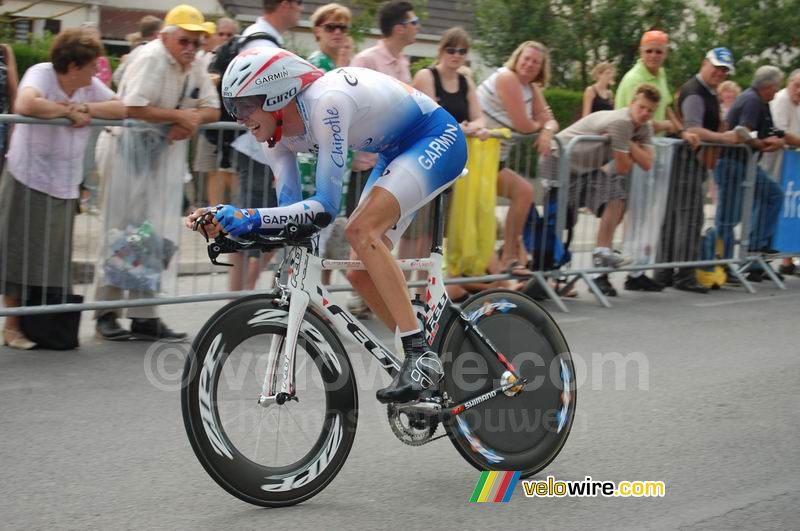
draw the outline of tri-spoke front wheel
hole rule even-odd
[[[290,505],[306,500],[321,491],[339,471],[349,452],[354,438],[357,418],[357,394],[350,364],[338,339],[324,322],[311,313],[305,315],[297,345],[295,363],[296,387],[295,398],[282,403],[258,404],[268,373],[276,378],[284,369],[279,366],[286,338],[287,311],[275,306],[271,298],[260,296],[233,302],[212,317],[197,337],[186,363],[182,403],[185,427],[195,453],[211,477],[228,492],[247,502],[264,506]]]

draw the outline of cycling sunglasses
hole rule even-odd
[[[468,48],[447,47],[444,49],[447,54],[454,55],[456,54],[461,55],[466,55],[468,52]]]
[[[323,28],[325,32],[330,33],[334,33],[337,29],[342,33],[348,33],[350,27],[346,24],[329,23],[326,23],[318,25]]]
[[[226,110],[235,120],[246,120],[252,114],[263,107],[266,97],[265,95],[255,95],[235,98],[227,97],[223,97],[223,103]]]

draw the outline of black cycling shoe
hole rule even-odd
[[[444,375],[443,367],[441,361],[436,353],[424,347],[421,348],[406,349],[406,356],[400,370],[388,387],[376,391],[376,397],[379,402],[388,403],[408,402],[432,396],[437,389],[437,385]]]

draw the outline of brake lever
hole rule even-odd
[[[209,242],[210,240],[209,236],[204,226],[211,223],[214,216],[217,211],[216,207],[208,207],[202,215],[197,218],[194,222],[193,226],[193,230],[201,232],[204,237],[206,242]]]
[[[222,266],[233,267],[233,264],[218,261],[217,257],[221,254],[233,252],[237,251],[236,243],[222,236],[218,236],[213,243],[208,244],[207,250],[210,260],[215,265]]]

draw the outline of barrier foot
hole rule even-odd
[[[783,290],[787,289],[785,285],[772,268],[763,258],[764,257],[758,256],[757,261],[767,275],[772,281],[778,289]]]
[[[534,276],[538,283],[542,288],[550,299],[554,302],[563,313],[569,313],[569,310],[562,300],[560,296],[552,288],[547,281],[547,279],[539,272],[534,272]]]
[[[751,294],[755,294],[756,292],[752,285],[744,276],[737,266],[733,265],[728,268],[729,272],[734,274],[740,284],[747,292]]]
[[[591,279],[587,273],[583,272],[579,274],[581,277],[588,286],[591,292],[593,293],[600,304],[607,308],[613,307],[605,296],[599,289],[592,279]]]

